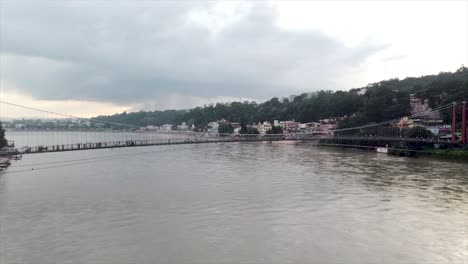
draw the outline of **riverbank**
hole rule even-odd
[[[0,157],[0,171],[1,171],[7,168],[10,164],[10,159],[6,157]]]
[[[467,160],[468,162],[468,149],[427,149],[422,151],[421,151],[420,155],[427,156],[442,158],[447,159]]]
[[[345,142],[333,143],[329,140],[325,140],[318,143],[319,146],[323,146],[343,148],[351,148],[375,151],[379,147],[384,147],[388,150],[387,154],[395,156],[416,157],[422,156],[456,160],[468,160],[468,146],[464,146],[460,144],[456,145],[449,145],[425,144],[417,143],[415,144],[399,143],[388,145],[382,143],[374,142],[374,146],[366,145],[370,142]]]
[[[8,146],[10,147],[1,148],[0,151],[0,171],[4,170],[10,166],[11,164],[10,160],[18,160],[22,158],[22,155],[13,147],[15,146]]]

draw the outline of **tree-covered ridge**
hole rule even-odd
[[[392,79],[370,84],[365,87],[352,89],[348,91],[321,91],[310,93],[305,93],[295,97],[279,99],[275,97],[263,103],[247,102],[218,103],[214,105],[207,105],[186,110],[145,111],[117,114],[110,116],[99,116],[93,120],[129,124],[139,126],[171,124],[178,124],[185,121],[190,127],[193,123],[197,128],[201,128],[211,121],[219,120],[223,118],[232,122],[245,123],[250,124],[264,121],[283,120],[295,120],[301,122],[312,122],[327,118],[348,116],[340,127],[348,127],[373,122],[379,122],[407,115],[410,113],[410,94],[414,93],[422,99],[427,99],[433,108],[448,102],[468,100],[468,68],[462,67],[454,72],[443,72],[436,75],[430,75],[419,77],[411,77],[400,80]]]
[[[6,147],[7,145],[7,140],[5,136],[5,129],[4,129],[2,124],[0,121],[0,148]]]

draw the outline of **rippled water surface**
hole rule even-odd
[[[26,155],[0,176],[0,263],[264,263],[468,263],[468,164],[438,160],[393,157],[365,151],[315,147],[307,144],[225,143],[204,145],[167,146]]]

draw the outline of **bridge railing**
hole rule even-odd
[[[118,141],[93,142],[76,143],[72,144],[42,145],[30,147],[23,147],[18,149],[18,152],[23,153],[37,153],[46,152],[69,151],[77,150],[96,149],[139,146],[163,145],[184,144],[210,143],[223,142],[250,142],[269,141],[292,140],[320,139],[306,134],[298,134],[284,135],[245,135],[237,137],[229,136],[192,137],[188,138],[153,139],[142,139]]]

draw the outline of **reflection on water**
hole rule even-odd
[[[210,145],[168,146],[28,155],[9,168],[10,172],[31,167],[26,164],[50,163],[65,160],[87,159],[88,163],[42,170],[47,164],[33,166],[38,170],[0,175],[0,263],[275,263],[468,263],[468,164],[437,160],[393,157],[364,151],[314,147],[306,144],[227,143]],[[92,158],[121,154],[121,157],[92,162]]]

